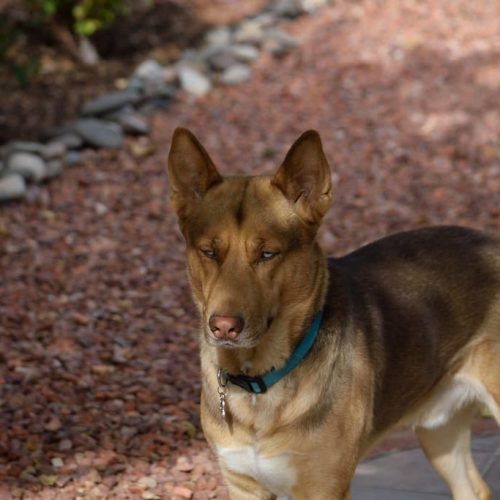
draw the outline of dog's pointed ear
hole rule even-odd
[[[222,178],[207,152],[192,132],[185,128],[177,127],[173,134],[168,160],[168,168],[171,202],[179,217],[184,218],[192,206],[213,186],[221,182]]]
[[[322,218],[330,207],[332,202],[332,191],[330,167],[324,154],[319,133],[313,130],[308,130],[297,139],[288,152],[282,164],[272,179],[272,184],[279,188],[294,207],[298,215],[305,221],[312,224],[319,224]]]

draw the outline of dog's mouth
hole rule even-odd
[[[229,349],[249,349],[254,347],[258,344],[258,339],[250,338],[246,337],[242,338],[237,338],[233,340],[227,339],[220,339],[214,338],[212,334],[207,334],[206,336],[208,343],[212,346],[220,348]]]
[[[249,348],[252,346],[246,346],[242,342],[235,340],[222,340],[216,339],[211,336],[208,336],[208,343],[213,346],[215,347],[227,349],[234,349],[245,348],[245,347]]]
[[[269,317],[261,334],[256,334],[243,330],[238,336],[233,339],[227,338],[217,338],[208,328],[206,331],[206,336],[207,342],[212,346],[227,349],[250,349],[255,347],[259,342],[260,338],[266,334],[272,326],[275,317]]]

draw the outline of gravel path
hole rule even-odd
[[[166,159],[172,130],[179,124],[193,128],[224,173],[269,173],[278,165],[291,142],[306,128],[319,129],[334,172],[337,196],[320,237],[327,252],[339,254],[389,232],[431,224],[453,223],[500,230],[500,35],[498,28],[500,1],[482,2],[340,1],[315,16],[301,17],[288,26],[302,45],[280,61],[264,55],[256,64],[253,79],[242,87],[218,88],[200,101],[187,96],[167,111],[155,115],[147,145],[129,138],[125,150],[84,154],[82,166],[68,170],[64,176],[31,191],[27,202],[0,206],[0,485],[0,499],[140,498],[226,498],[216,465],[202,438],[198,418],[198,373],[196,319],[185,277],[182,240],[167,202]],[[151,155],[136,154],[139,145]]]

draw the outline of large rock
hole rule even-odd
[[[93,118],[86,118],[78,120],[74,125],[73,129],[85,142],[92,146],[107,148],[118,148],[122,146],[124,139],[122,129],[118,124]]]
[[[8,201],[17,199],[21,198],[25,195],[26,191],[26,184],[24,178],[19,174],[12,173],[0,178],[0,201]]]
[[[7,172],[18,174],[27,179],[39,182],[45,178],[47,172],[46,169],[46,164],[42,158],[35,154],[23,152],[17,152],[10,155],[7,160]]]
[[[92,115],[99,115],[116,110],[124,106],[137,103],[140,99],[140,95],[138,91],[134,89],[126,89],[124,90],[116,91],[105,94],[90,101],[82,107],[82,114],[87,116]]]
[[[179,76],[182,89],[198,97],[206,95],[211,90],[211,82],[205,75],[193,67],[186,65],[181,65],[179,69]]]
[[[251,68],[247,65],[238,63],[226,69],[222,75],[221,80],[224,84],[230,85],[234,85],[243,83],[247,81],[251,78],[252,73]]]

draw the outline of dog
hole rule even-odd
[[[350,484],[358,462],[387,432],[404,425],[413,427],[428,459],[448,484],[455,500],[483,500],[492,498],[472,459],[470,448],[470,423],[479,407],[486,407],[500,424],[500,238],[492,234],[454,226],[431,227],[390,235],[340,258],[326,259],[316,240],[317,231],[333,197],[330,169],[317,131],[307,131],[298,138],[273,176],[221,176],[205,149],[189,130],[177,127],[173,135],[168,161],[170,195],[186,244],[188,272],[193,297],[201,316],[200,340],[202,380],[201,421],[205,437],[218,458],[230,499],[350,499]]]

